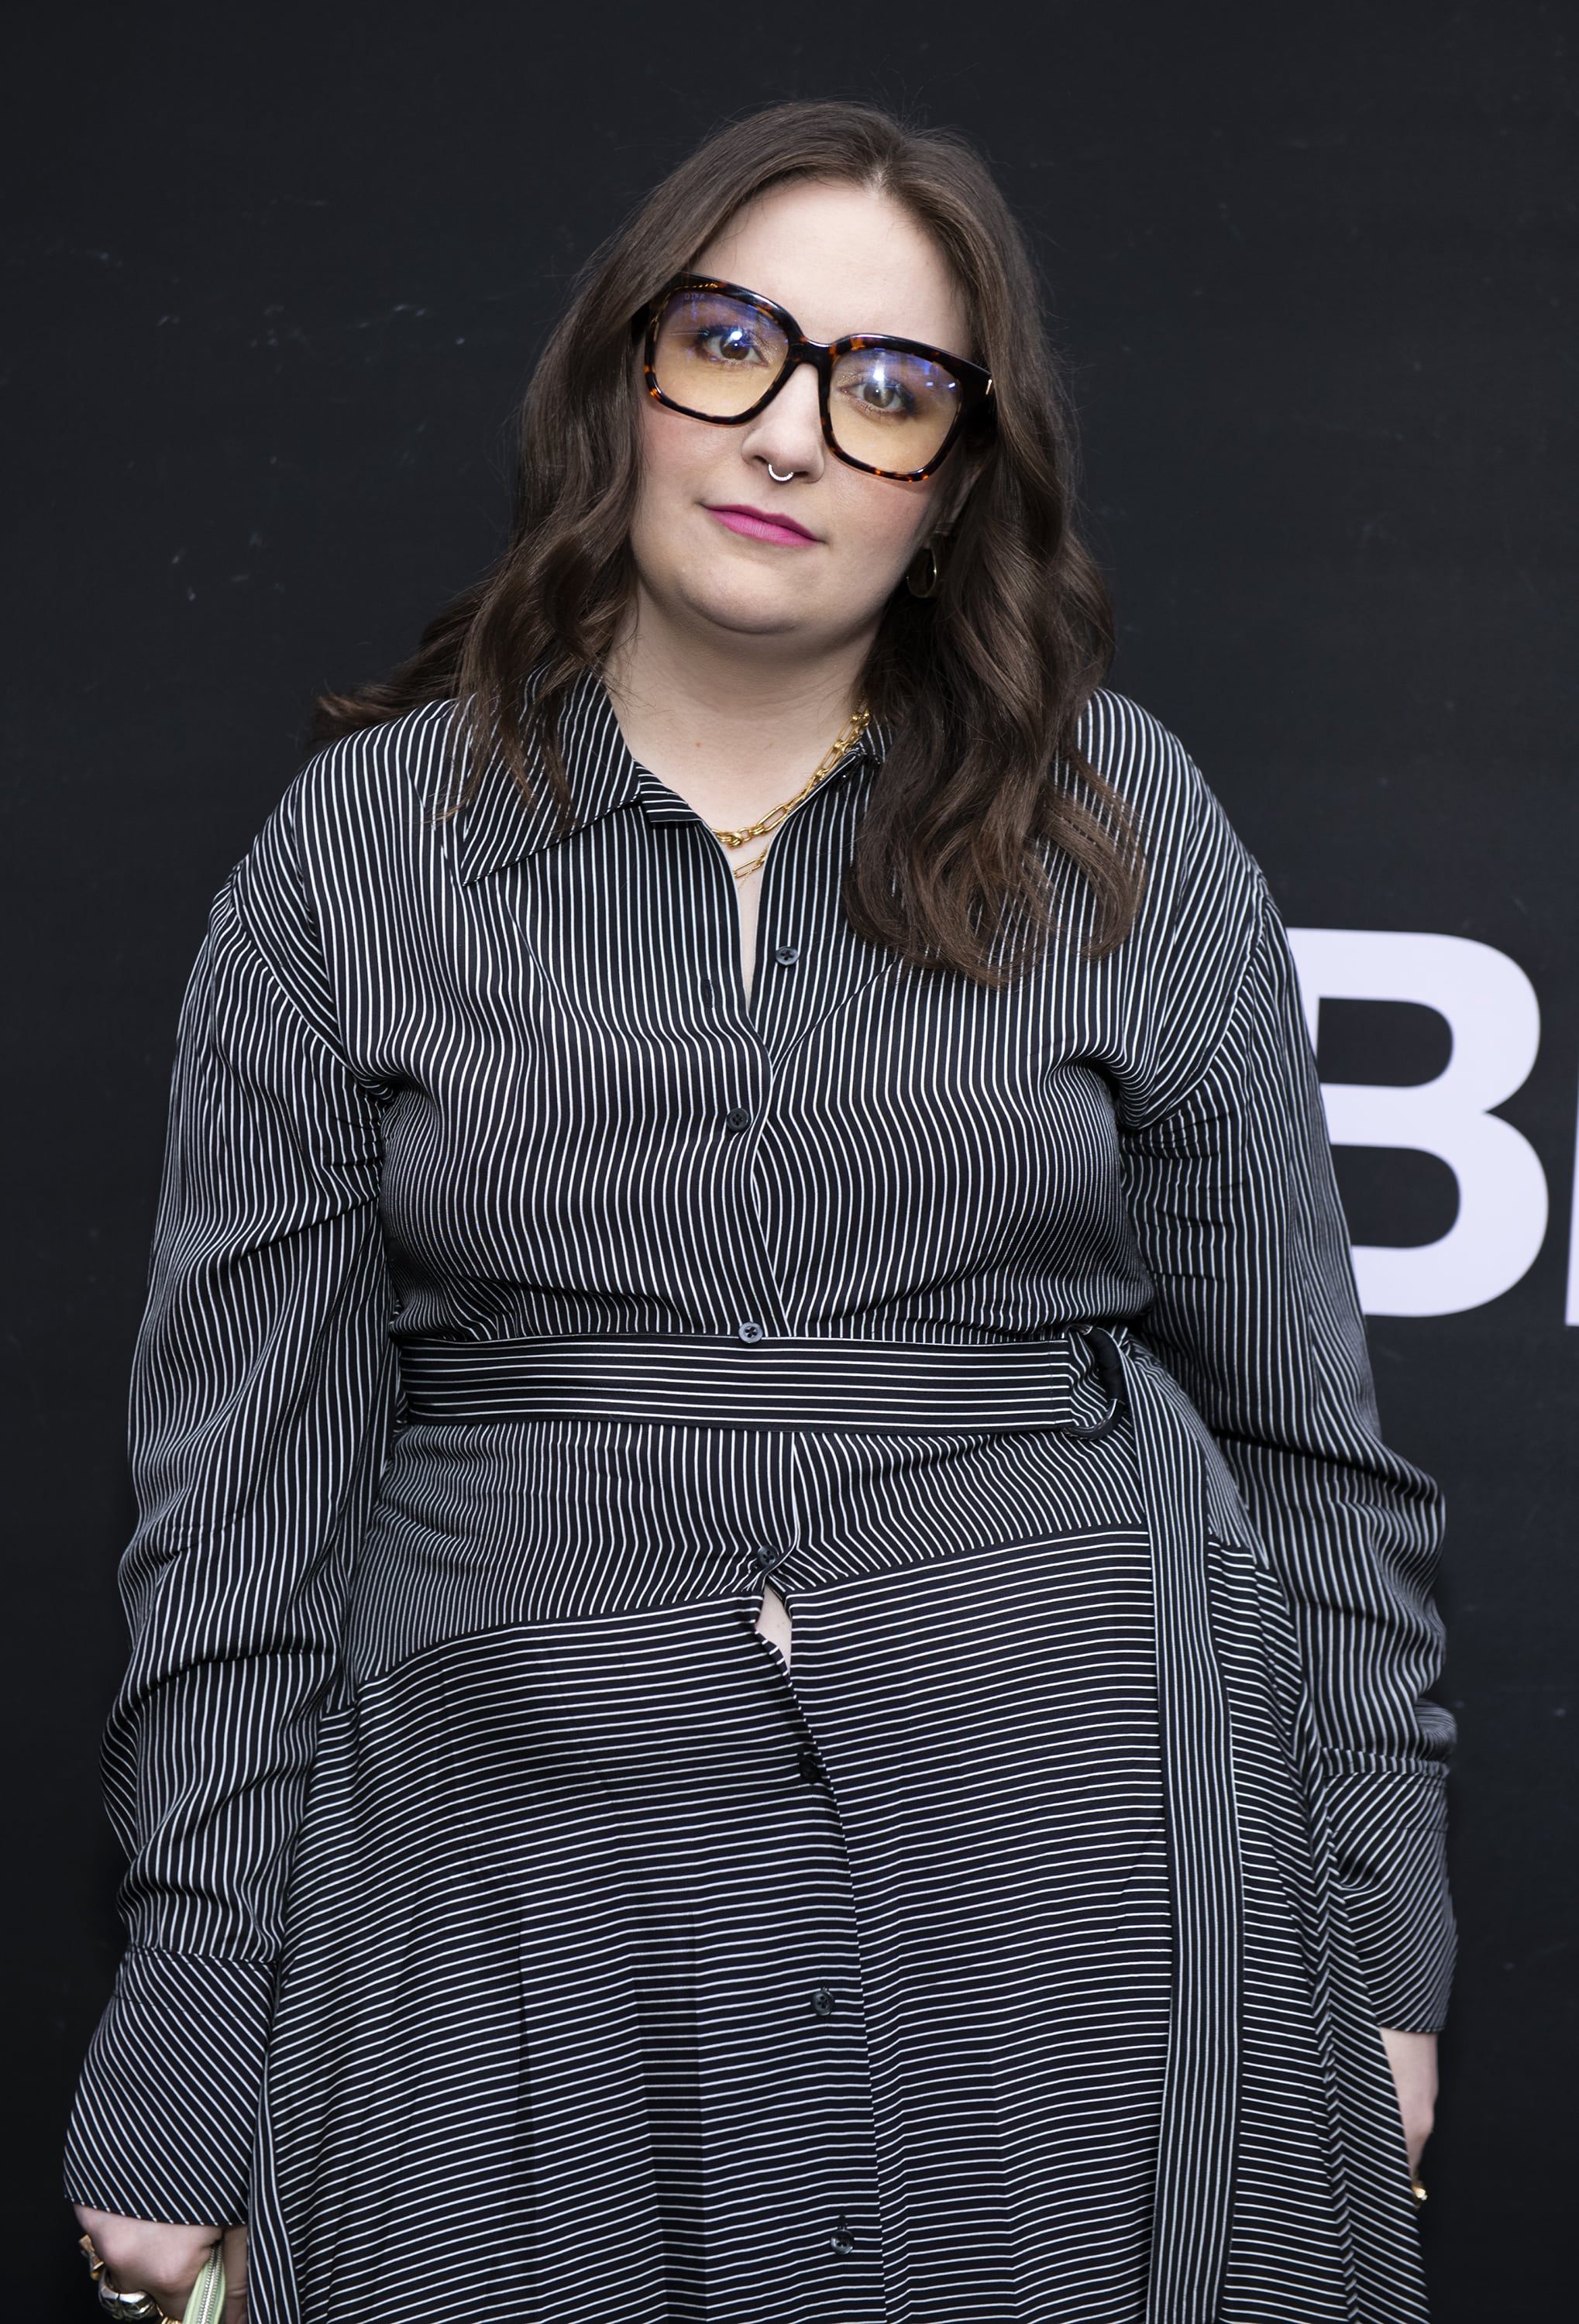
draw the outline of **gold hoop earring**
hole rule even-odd
[[[932,541],[927,541],[916,551],[906,572],[906,585],[911,595],[921,599],[928,599],[936,595],[940,583],[941,570],[936,547]]]

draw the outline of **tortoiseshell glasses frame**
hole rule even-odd
[[[757,418],[801,363],[809,363],[817,373],[822,435],[829,449],[840,461],[860,471],[893,481],[919,482],[933,475],[953,450],[973,418],[990,411],[993,388],[993,377],[983,367],[940,349],[905,338],[878,334],[852,334],[824,345],[808,339],[789,311],[748,288],[717,279],[683,273],[671,279],[644,309],[644,377],[649,395],[664,408],[720,426],[741,426]],[[706,292],[744,305],[770,320],[786,342],[780,364],[763,393],[743,411],[724,413],[700,410],[665,392],[657,376],[656,363],[660,328],[671,300],[687,290]],[[958,392],[958,403],[950,427],[941,444],[921,466],[895,469],[861,459],[839,445],[829,407],[836,365],[847,355],[884,351],[921,359],[946,374]]]

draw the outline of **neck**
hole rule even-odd
[[[871,641],[864,634],[820,650],[789,652],[782,640],[681,632],[642,594],[605,671],[610,696],[632,753],[716,825],[749,820],[796,788],[826,751],[859,700],[861,675]]]

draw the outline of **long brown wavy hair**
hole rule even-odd
[[[919,600],[901,585],[885,609],[865,676],[866,701],[892,740],[873,784],[845,887],[845,910],[859,932],[911,964],[942,965],[997,983],[1035,957],[1057,917],[1060,855],[1090,890],[1089,949],[1110,950],[1132,926],[1144,877],[1136,835],[1122,805],[1076,747],[1076,722],[1112,660],[1113,618],[1104,584],[1073,528],[1072,429],[1025,240],[981,159],[953,134],[910,131],[876,107],[839,102],[793,102],[756,113],[716,133],[666,178],[593,259],[539,363],[522,409],[514,517],[509,546],[493,570],[433,619],[413,656],[383,680],[319,700],[311,732],[324,741],[392,719],[431,700],[457,702],[457,805],[500,757],[525,792],[545,780],[568,829],[575,809],[558,734],[569,694],[586,673],[601,671],[622,628],[634,579],[630,540],[639,458],[633,354],[634,319],[748,202],[791,180],[842,180],[886,194],[929,232],[958,280],[972,332],[971,355],[994,376],[995,424],[972,448],[978,470],[946,545],[937,594]]]

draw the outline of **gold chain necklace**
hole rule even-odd
[[[801,804],[841,761],[870,724],[870,712],[863,704],[857,708],[806,783],[793,797],[772,808],[760,821],[734,830],[713,829],[713,836],[725,848],[733,852],[755,839],[771,837],[797,807]],[[768,851],[764,849],[762,853],[741,864],[731,866],[734,878],[738,881],[762,866]]]

